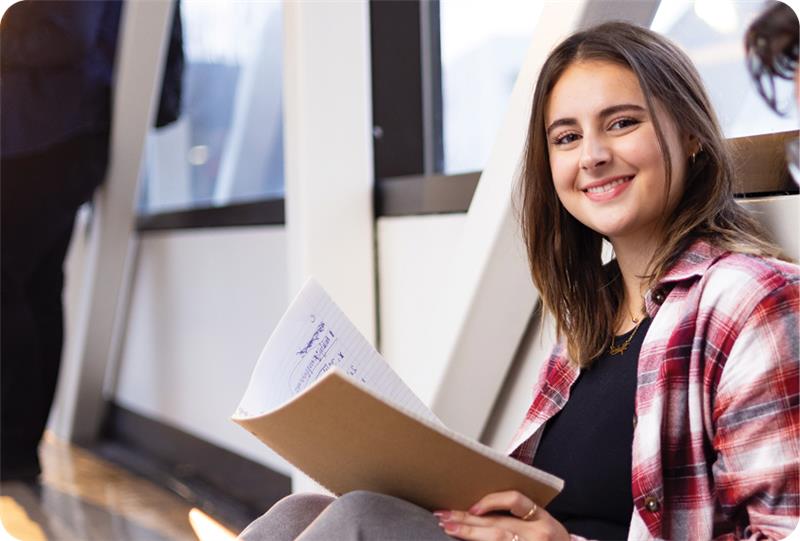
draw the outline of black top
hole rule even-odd
[[[638,357],[644,337],[650,324],[650,319],[645,319],[640,325],[626,351],[619,355],[602,354],[589,369],[583,370],[572,387],[569,399],[561,411],[547,422],[537,451],[532,464],[565,480],[564,489],[546,508],[571,533],[594,539],[627,539],[633,507],[631,480],[632,449]],[[618,345],[628,338],[630,332],[615,338],[614,343]]]

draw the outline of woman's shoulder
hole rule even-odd
[[[741,288],[774,289],[800,281],[800,267],[795,263],[760,255],[738,252],[726,252],[714,261],[709,267],[705,275],[706,280],[725,282],[737,289]]]
[[[734,295],[739,294],[750,296],[761,291],[770,291],[792,284],[796,284],[800,278],[800,268],[797,264],[774,258],[747,252],[726,249],[707,239],[696,239],[681,254],[659,282],[658,288],[672,284],[682,283],[685,290],[701,291],[705,294]]]
[[[738,314],[744,316],[751,314],[757,306],[772,299],[798,298],[800,279],[800,268],[797,264],[773,258],[752,254],[737,252],[727,252],[719,257],[708,267],[701,280],[702,293],[700,301],[701,306],[712,307],[732,315]]]

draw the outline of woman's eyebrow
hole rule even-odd
[[[646,112],[648,110],[640,105],[634,104],[620,104],[618,105],[611,106],[602,110],[599,115],[601,117],[605,117],[624,111]]]
[[[561,126],[572,126],[577,124],[576,118],[561,118],[552,122],[546,129],[546,134],[549,135],[551,131]]]
[[[618,104],[616,105],[610,106],[601,110],[598,116],[602,118],[624,111],[646,112],[648,109],[636,104]],[[577,119],[568,117],[566,118],[561,118],[554,121],[546,128],[546,134],[548,134],[554,129],[561,126],[572,126],[577,124]]]

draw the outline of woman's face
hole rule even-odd
[[[688,138],[681,135],[669,116],[659,108],[655,112],[669,148],[672,164],[671,189],[666,193],[664,157],[660,149],[652,118],[636,76],[631,70],[614,63],[602,61],[576,62],[566,69],[554,86],[545,109],[545,116],[551,172],[558,197],[569,213],[588,227],[615,242],[625,239],[655,238],[660,231],[664,216],[673,210],[682,195],[689,148]]]

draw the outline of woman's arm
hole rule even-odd
[[[799,367],[798,352],[798,332],[800,305],[798,298],[798,284],[796,280],[775,289],[761,300],[737,334],[730,337],[734,341],[722,371],[713,404],[713,444],[717,457],[712,469],[720,512],[734,523],[750,522],[745,531],[724,533],[718,539],[751,538],[783,539],[796,528],[800,511],[800,488],[798,484],[800,452],[800,431],[798,405]]]

